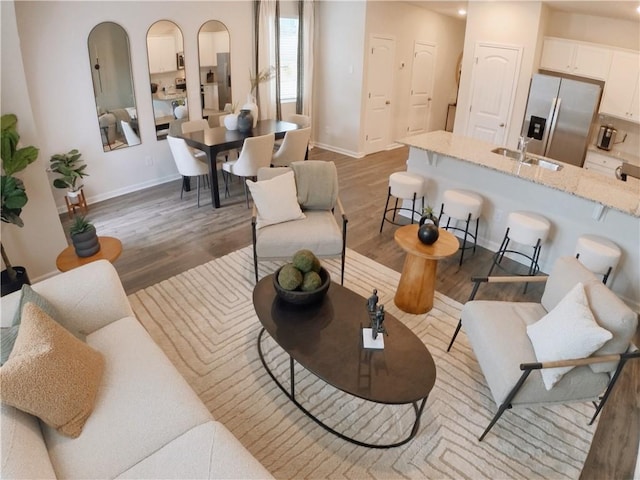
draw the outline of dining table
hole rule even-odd
[[[265,135],[273,132],[276,139],[282,139],[288,131],[295,130],[302,127],[294,123],[276,120],[259,120],[250,132],[241,132],[237,130],[229,130],[225,127],[215,127],[188,133],[177,134],[178,138],[182,138],[190,146],[206,153],[211,181],[211,196],[213,209],[221,207],[216,161],[217,155],[223,151],[242,148],[245,138]]]

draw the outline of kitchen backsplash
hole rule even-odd
[[[604,115],[598,115],[593,126],[592,138],[590,144],[595,146],[600,125],[611,125],[617,130],[616,141],[610,153],[622,152],[621,153],[635,157],[640,157],[640,125]]]

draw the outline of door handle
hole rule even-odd
[[[388,100],[386,101],[385,102],[386,105],[390,105],[391,102]]]
[[[500,123],[499,125],[500,127],[504,127],[506,125],[504,123]]]

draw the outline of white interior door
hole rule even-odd
[[[482,44],[476,44],[472,77],[472,90],[469,119],[467,127],[467,135],[476,138],[498,145],[504,144],[514,100],[521,53],[521,49],[517,47]]]
[[[372,35],[370,41],[367,76],[368,89],[365,127],[365,153],[368,154],[384,150],[391,144],[391,100],[393,89],[393,70],[395,41],[390,38]]]
[[[433,92],[436,46],[415,41],[412,67],[411,90],[410,94],[408,122],[407,132],[412,135],[429,131],[431,110],[431,104]]]

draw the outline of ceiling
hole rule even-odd
[[[640,4],[640,0],[618,0],[610,1],[584,0],[580,1],[566,0],[541,0],[553,10],[614,18],[640,22],[640,15],[636,10]],[[434,11],[438,13],[455,17],[459,19],[458,8],[466,8],[468,1],[462,0],[449,0],[441,1],[418,0],[408,2]]]

